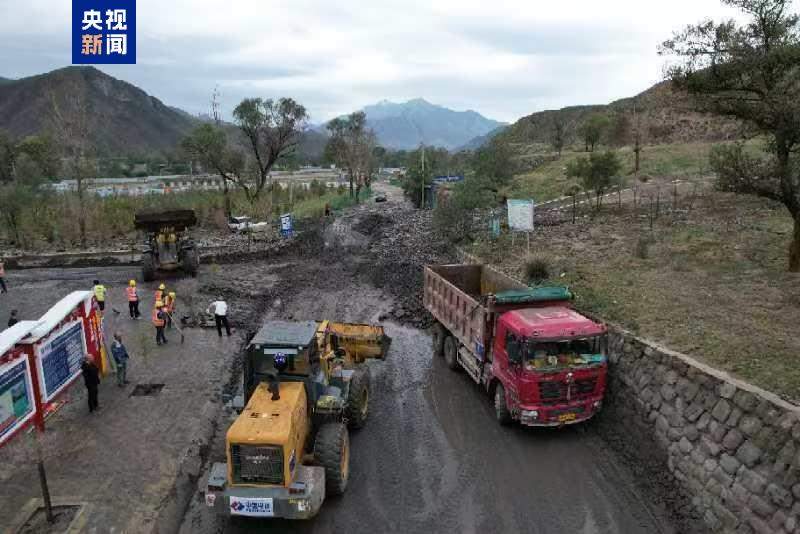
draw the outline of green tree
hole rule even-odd
[[[233,180],[245,193],[246,197],[251,203],[255,203],[267,183],[271,170],[276,163],[293,154],[308,119],[308,115],[305,108],[291,98],[281,98],[277,100],[257,98],[245,98],[233,111],[234,121],[244,137],[254,174],[254,180],[238,175],[231,175]]]
[[[594,152],[587,157],[582,157],[567,164],[567,175],[580,179],[583,189],[587,192],[594,191],[596,198],[596,209],[600,209],[603,195],[607,189],[613,185],[623,165],[615,152],[607,151],[601,154]]]
[[[584,140],[586,152],[593,152],[595,147],[600,141],[603,135],[610,125],[610,120],[607,115],[600,113],[596,113],[589,116],[579,128],[578,131],[579,136]]]
[[[226,217],[231,217],[231,207],[228,186],[229,182],[237,184],[245,182],[242,178],[245,163],[244,155],[239,151],[229,146],[225,130],[220,126],[210,123],[205,123],[198,126],[182,140],[181,145],[184,151],[203,166],[206,170],[218,174],[223,182],[223,188],[224,208]]]
[[[513,160],[513,151],[508,143],[495,136],[491,141],[480,148],[476,151],[471,163],[472,169],[476,177],[482,180],[496,192],[509,183],[515,172],[515,164]]]
[[[706,21],[687,27],[661,46],[660,53],[674,59],[668,70],[673,82],[694,96],[698,109],[737,118],[769,138],[768,153],[756,156],[746,154],[740,147],[716,150],[711,157],[711,163],[718,175],[720,189],[766,197],[783,203],[794,220],[794,233],[789,249],[789,271],[800,272],[800,174],[795,154],[800,147],[800,85],[797,80],[800,69],[800,17],[790,12],[792,0],[723,0],[723,4],[738,8],[749,18],[747,24],[739,25],[732,20],[722,22]]]
[[[7,185],[0,186],[0,216],[5,224],[10,237],[18,247],[24,245],[22,234],[22,217],[24,213],[34,202],[36,193],[34,187],[21,181],[16,181]]]
[[[18,150],[15,141],[11,135],[4,131],[0,131],[0,183],[6,183],[10,182],[14,179],[15,163],[18,154]]]
[[[566,143],[566,124],[560,113],[556,112],[553,116],[552,120],[551,133],[550,137],[552,146],[558,157],[560,159],[564,147]]]

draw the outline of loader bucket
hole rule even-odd
[[[372,358],[383,359],[387,355],[391,339],[386,335],[383,326],[378,326],[363,324],[329,322],[327,326],[328,330],[338,347],[344,349],[356,363],[362,363],[365,359]]]

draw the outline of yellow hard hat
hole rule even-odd
[[[174,292],[169,292],[169,296],[174,298],[175,296],[176,298],[176,293]]]
[[[130,280],[129,284],[131,287],[135,287],[136,285],[136,281],[134,280]]]
[[[158,308],[163,307],[163,302],[161,300],[157,300],[159,301],[156,301],[155,306]]]
[[[162,290],[166,289],[165,283],[164,285],[163,283],[159,285],[159,289]]]

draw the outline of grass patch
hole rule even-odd
[[[788,242],[791,235],[791,219],[783,207],[763,199],[709,191],[699,198],[692,212],[664,215],[656,220],[651,234],[644,208],[617,213],[612,209],[595,217],[534,232],[530,249],[546,251],[551,265],[550,282],[569,285],[576,294],[576,305],[633,331],[774,392],[793,402],[800,402],[800,338],[796,334],[796,319],[800,314],[800,276],[786,272]],[[505,235],[491,246],[482,243],[471,251],[521,279],[525,276],[526,245],[519,242],[513,248]],[[635,252],[643,236],[653,236],[646,255]]]

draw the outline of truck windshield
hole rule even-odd
[[[593,337],[558,341],[548,341],[544,342],[531,340],[527,340],[523,354],[524,365],[526,370],[534,371],[552,369],[576,367],[598,364],[604,362],[605,358],[600,337]]]

